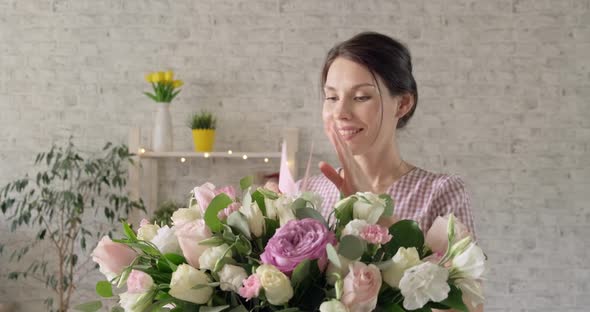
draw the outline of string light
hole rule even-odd
[[[233,154],[232,150],[228,150],[228,152],[226,152],[230,155]]]
[[[186,161],[186,158],[183,157],[179,160],[183,163]]]
[[[204,153],[204,157],[207,158],[211,157],[210,156],[210,154],[208,153]]]
[[[244,154],[242,157],[244,160],[248,159],[248,156]]]
[[[269,159],[268,158],[264,158],[264,162],[267,163],[269,162]]]

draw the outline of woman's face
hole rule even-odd
[[[379,77],[374,77],[366,67],[344,58],[340,57],[334,60],[328,71],[324,88],[323,120],[326,133],[334,128],[348,145],[354,155],[361,155],[372,149],[383,151],[387,144],[394,144],[393,138],[398,118],[396,117],[399,98],[391,95]]]

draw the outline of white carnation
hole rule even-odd
[[[445,268],[430,262],[426,262],[406,270],[400,281],[399,287],[404,298],[403,305],[405,309],[410,310],[421,309],[428,301],[440,302],[447,298],[450,290],[450,287],[447,281],[449,273]]]

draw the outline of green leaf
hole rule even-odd
[[[353,218],[353,207],[354,203],[358,200],[356,197],[352,196],[345,199],[343,199],[335,209],[335,217],[339,220],[338,224],[342,227],[346,226]]]
[[[257,192],[261,193],[263,196],[271,200],[275,200],[279,198],[279,195],[276,193],[272,191],[262,187],[257,188]]]
[[[102,307],[102,303],[99,301],[91,301],[93,302],[89,302],[81,304],[80,304],[74,307],[74,309],[78,311],[89,312],[94,312],[100,310]]]
[[[230,215],[227,219],[227,224],[232,227],[233,227],[239,232],[245,236],[249,239],[251,239],[251,235],[247,218],[241,213],[241,212],[237,211],[230,214]]]
[[[246,176],[240,180],[240,186],[242,190],[245,190],[249,188],[253,183],[254,176]]]
[[[105,298],[109,298],[113,296],[112,287],[111,283],[110,283],[107,281],[98,281],[96,285],[96,293],[100,296]]]
[[[302,198],[297,198],[292,204],[292,209],[296,211],[296,210],[300,209],[305,208],[307,207],[307,203],[308,201]]]
[[[337,252],[335,248],[332,244],[328,243],[326,246],[326,249],[328,258],[332,264],[338,268],[341,268],[342,266],[340,259]]]
[[[238,252],[239,253],[243,255],[250,255],[252,251],[252,246],[250,240],[249,240],[243,236],[239,236],[239,237],[235,244],[235,247]]]
[[[248,312],[248,311],[243,305],[239,305],[241,306],[238,306],[229,311],[230,312]]]
[[[123,221],[123,224],[124,232],[128,239],[132,242],[133,242],[137,241],[137,237],[135,233],[127,222]]]
[[[351,235],[347,235],[342,237],[340,242],[339,247],[338,253],[343,256],[350,260],[356,260],[360,258],[363,254],[366,247],[366,243],[355,236]]]
[[[213,236],[213,237],[203,240],[199,242],[199,245],[211,246],[216,247],[221,245],[225,243],[225,241],[222,237],[218,236]]]
[[[265,217],[266,216],[267,216],[265,200],[265,196],[257,190],[251,195],[253,200],[257,203],[259,208]]]
[[[125,310],[121,307],[120,307],[116,306],[118,307],[113,307],[111,310],[111,312],[125,312]]]
[[[214,232],[218,232],[222,230],[222,224],[217,216],[220,211],[226,208],[233,202],[229,196],[223,193],[222,193],[213,198],[213,199],[207,208],[204,219],[206,224],[210,229],[210,230]]]
[[[295,211],[295,215],[298,220],[303,220],[301,219],[309,218],[317,220],[321,222],[327,227],[328,227],[328,225],[326,221],[322,215],[316,210],[312,208],[306,207],[302,208],[300,208]]]
[[[222,306],[211,307],[205,306],[201,306],[199,310],[199,312],[220,312],[230,307],[230,305],[224,305]]]
[[[309,276],[311,269],[311,260],[307,259],[298,264],[293,271],[291,277],[291,284],[294,290],[296,291],[303,282]]]
[[[462,299],[462,291],[454,285],[450,285],[451,289],[449,293],[447,298],[440,303],[443,304],[451,308],[459,311],[468,312],[468,308],[467,307],[464,303]]]
[[[424,236],[422,232],[419,227],[418,223],[412,220],[401,220],[394,224],[389,228],[389,232],[392,236],[392,239],[386,244],[382,247],[385,249],[387,258],[394,256],[397,252],[400,247],[410,248],[411,247],[415,247],[419,252],[424,244]]]
[[[377,308],[375,311],[380,312],[406,312],[406,310],[401,307],[400,304],[394,303],[389,303]]]
[[[385,202],[386,203],[384,212],[383,212],[382,216],[392,216],[394,211],[394,205],[392,197],[387,194],[383,194],[379,195],[379,198],[383,199]]]

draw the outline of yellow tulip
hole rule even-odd
[[[172,71],[168,71],[165,73],[164,80],[164,81],[168,82],[172,82],[174,79],[174,72]]]
[[[145,78],[148,83],[152,83],[153,82],[152,77],[152,73],[148,73],[150,74],[146,74]]]
[[[164,73],[162,72],[157,72],[152,74],[152,79],[153,83],[157,83],[165,81],[164,80]]]
[[[184,84],[182,80],[174,80],[173,82],[173,86],[174,88],[178,88]]]

